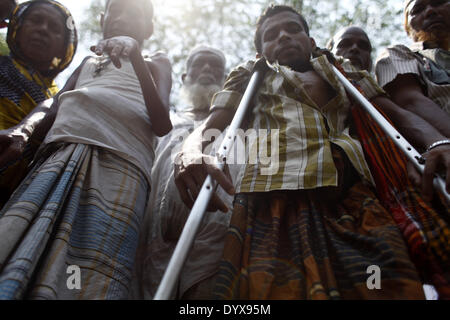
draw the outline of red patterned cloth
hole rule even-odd
[[[354,123],[365,153],[366,158],[376,183],[377,194],[384,207],[389,210],[401,231],[409,249],[410,254],[419,271],[423,281],[433,285],[439,293],[440,299],[450,299],[450,222],[449,207],[437,197],[432,204],[425,202],[417,189],[408,178],[406,167],[406,160],[404,155],[371,117],[359,106],[353,106],[352,111]],[[377,108],[387,119],[385,115]]]

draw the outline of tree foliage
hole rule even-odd
[[[161,50],[168,54],[173,66],[174,76],[174,88],[176,92],[180,84],[179,79],[184,70],[184,64],[191,49],[200,44],[208,44],[224,51],[228,61],[228,67],[231,68],[255,56],[253,38],[257,18],[268,4],[275,1],[265,0],[152,0],[155,8],[155,31],[151,39],[144,44],[145,51],[150,52]],[[274,2],[291,5],[303,13],[310,26],[311,35],[319,46],[324,47],[327,41],[340,28],[353,24],[357,25],[365,29],[371,39],[374,49],[374,59],[381,49],[397,42],[407,42],[406,36],[401,25],[402,19],[402,5],[400,1],[370,0],[287,0]],[[93,0],[85,15],[85,20],[81,22],[80,27],[81,41],[91,41],[100,37],[99,15],[103,8],[105,0]]]
[[[9,53],[9,49],[5,39],[4,35],[0,35],[0,55],[8,55]]]

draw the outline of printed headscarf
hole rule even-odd
[[[409,8],[412,3],[416,1],[417,0],[405,0],[404,3],[404,8],[405,12],[407,10],[409,11],[410,8]]]
[[[8,28],[7,41],[9,47],[13,58],[17,59],[26,64],[20,49],[17,44],[17,33],[23,23],[23,21],[27,11],[34,6],[41,4],[50,5],[54,7],[61,13],[64,18],[65,32],[65,55],[61,60],[55,57],[46,75],[49,76],[54,77],[69,66],[75,54],[78,41],[77,32],[73,18],[69,10],[57,1],[49,0],[34,0],[25,2],[17,6],[13,12]]]
[[[408,35],[410,34],[410,28],[409,13],[416,0],[405,0],[404,3],[404,27]]]

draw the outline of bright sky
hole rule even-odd
[[[81,62],[85,56],[90,55],[89,47],[92,43],[83,43],[79,42],[77,52],[75,57],[71,65],[62,73],[56,78],[56,82],[60,88],[64,85],[65,81]],[[70,10],[79,29],[79,25],[83,18],[83,14],[84,10],[88,7],[92,0],[56,0],[64,5]],[[157,9],[160,10],[166,10],[172,12],[176,12],[182,8],[185,4],[185,0],[166,0],[163,6]],[[354,4],[352,0],[342,0],[342,6],[350,7]],[[399,10],[402,6],[402,1],[398,0],[394,1],[398,2]],[[24,2],[23,0],[19,0],[19,2]],[[277,0],[273,0],[273,2],[278,2]]]
[[[80,40],[78,44],[78,49],[74,59],[70,66],[62,73],[56,78],[56,82],[61,89],[67,79],[70,75],[76,68],[80,64],[84,57],[90,54],[89,46],[93,43],[82,43]],[[83,16],[84,11],[90,4],[92,0],[57,0],[68,8],[72,14],[79,31],[80,24],[84,17]],[[185,0],[166,0],[161,8],[158,8],[158,10],[166,10],[172,12],[176,12],[181,9],[185,4]],[[342,6],[352,6],[352,0],[342,0]],[[397,0],[400,9],[402,5],[402,1],[401,0]],[[19,0],[19,2],[25,2],[25,0]],[[276,0],[272,1],[275,2],[279,2]]]
[[[79,65],[85,57],[91,53],[89,49],[91,43],[83,43],[79,41],[78,46],[77,52],[75,56],[73,61],[69,67],[56,78],[56,81],[59,87],[62,88],[65,82],[70,75]],[[79,25],[83,19],[83,13],[85,9],[89,7],[91,0],[56,0],[68,8],[72,14],[75,22],[79,30]],[[167,4],[164,9],[169,10],[183,5],[184,0],[167,0],[166,2]],[[25,2],[20,0],[19,0],[19,2]]]
[[[78,48],[75,56],[70,66],[55,79],[58,86],[61,88],[63,87],[67,79],[72,73],[79,65],[85,57],[91,53],[89,49],[91,43],[83,43],[79,40],[78,44]],[[89,7],[91,0],[55,0],[67,7],[72,14],[79,31],[79,26],[83,18],[83,14],[85,9]],[[167,0],[164,9],[167,10],[171,10],[178,7],[183,6],[184,0]],[[19,3],[21,3],[29,0],[18,0]]]

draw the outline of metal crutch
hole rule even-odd
[[[412,146],[381,114],[349,81],[337,68],[333,66],[333,71],[348,91],[372,117],[382,129],[394,142],[397,146],[415,166],[419,172],[423,174],[425,166],[421,160],[422,158],[421,154],[416,151]],[[435,187],[444,197],[450,205],[450,195],[447,193],[444,180],[440,176],[436,176],[433,182]]]
[[[167,268],[155,295],[153,300],[166,300],[170,297],[193,242],[210,200],[216,188],[217,184],[209,174],[202,186],[201,190],[192,208]],[[222,170],[224,169],[224,164],[229,152],[232,148],[236,137],[236,132],[240,127],[246,115],[248,107],[262,80],[268,67],[265,59],[261,58],[255,63],[250,81],[243,96],[225,137],[219,148],[218,157],[221,161],[216,165]]]

